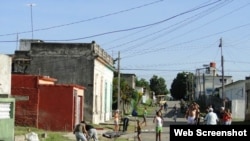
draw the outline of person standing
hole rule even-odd
[[[168,107],[168,105],[166,101],[164,104],[164,110],[167,111]]]
[[[225,111],[225,107],[221,107],[220,110],[219,115],[218,113],[219,117],[219,123],[220,125],[224,125],[225,124],[223,118]]]
[[[213,108],[209,108],[209,113],[205,116],[204,120],[205,120],[206,125],[217,125],[217,122],[219,122],[219,119],[216,113],[213,112]]]
[[[123,118],[123,132],[127,131],[127,129],[129,122],[129,117],[125,116],[127,117]]]
[[[141,124],[139,120],[137,120],[137,127],[136,125],[137,131],[137,137],[138,141],[141,141],[141,136],[140,138],[141,132],[141,126],[142,122]]]
[[[225,109],[223,117],[223,121],[224,125],[231,125],[232,119],[232,115],[229,109]]]
[[[196,125],[200,125],[200,106],[196,103],[194,103],[196,111],[195,122],[196,120]]]
[[[74,129],[73,134],[74,132],[77,141],[87,141],[86,135],[87,137],[88,135],[88,133],[87,133],[85,129],[84,131],[85,127],[84,129],[85,124],[84,123],[86,122],[82,121],[80,122],[82,123],[77,124]]]
[[[195,121],[197,113],[196,115],[196,113],[197,111],[195,106],[193,102],[188,108],[186,112],[185,117],[187,120],[187,124],[192,125],[196,124],[196,121]]]
[[[147,125],[146,120],[148,112],[147,113],[147,108],[145,106],[143,114],[143,120],[142,125],[144,122],[146,127]]]
[[[153,123],[156,123],[156,130],[155,128],[156,134],[156,141],[161,141],[161,134],[162,130],[163,122],[162,116],[160,111],[157,111],[155,118],[153,119]]]
[[[176,123],[178,115],[178,111],[177,107],[174,111],[174,115],[173,118]]]
[[[114,117],[114,124],[115,128],[114,126],[114,131],[117,132],[119,131],[119,117],[120,119],[119,115],[119,111],[118,108],[115,112]]]

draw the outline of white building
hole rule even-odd
[[[225,106],[227,107],[225,108],[230,108],[232,114],[233,120],[245,120],[248,118],[249,120],[250,109],[249,111],[250,105],[249,106],[250,100],[250,95],[249,97],[250,89],[250,80],[240,80],[238,81],[237,81],[227,85],[225,85],[224,90],[224,98],[223,98],[222,93],[222,87],[220,88],[219,89],[220,98],[223,99],[226,99],[226,105],[230,105],[230,107]]]
[[[209,95],[213,94],[214,90],[217,88],[222,86],[222,76],[217,74],[216,64],[213,62],[211,62],[209,66],[204,68],[196,69],[195,80],[195,85],[196,83],[195,90],[195,99],[198,99],[200,95]],[[224,85],[225,85],[229,84],[233,82],[232,80],[232,76],[224,76]]]

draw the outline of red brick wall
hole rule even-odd
[[[13,86],[11,90],[11,94],[12,96],[25,97],[29,99],[27,100],[18,100],[18,98],[16,98],[15,119],[15,124],[21,126],[27,126],[38,127],[38,103],[39,93],[37,89],[31,88],[13,88]]]
[[[11,86],[17,88],[21,87],[30,88],[37,88],[38,82],[38,76],[26,75],[24,75],[12,74]]]

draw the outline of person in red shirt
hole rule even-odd
[[[223,116],[223,121],[224,125],[231,125],[232,119],[232,115],[229,109],[225,109]]]

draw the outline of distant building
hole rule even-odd
[[[233,82],[232,80],[232,76],[224,76],[224,80],[223,79],[222,81],[222,76],[217,74],[216,68],[216,64],[213,62],[211,62],[209,66],[204,68],[196,69],[195,80],[195,99],[198,99],[200,95],[210,95],[214,93],[216,88],[220,87],[222,86],[222,82],[224,81],[224,86],[225,85],[229,84]]]
[[[125,80],[132,89],[135,89],[136,86],[135,81],[136,75],[135,74],[121,73],[120,75],[122,79],[126,79]]]

